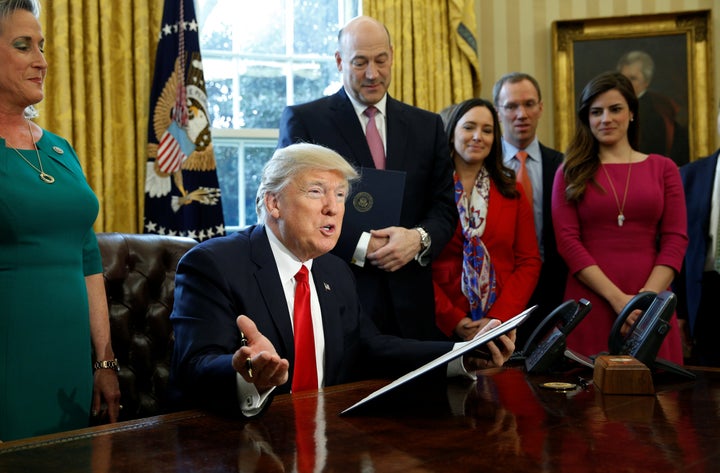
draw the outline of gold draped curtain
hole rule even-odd
[[[41,0],[40,20],[46,40],[45,53],[49,66],[45,87],[45,97],[38,107],[40,115],[37,121],[43,127],[67,139],[77,151],[89,183],[100,200],[100,213],[95,225],[95,231],[140,232],[142,225],[149,97],[164,0]]]
[[[477,51],[475,0],[365,0],[363,4],[364,14],[374,17],[385,24],[390,32],[394,49],[393,79],[390,88],[390,94],[395,98],[422,108],[438,112],[450,105],[469,98],[480,96],[481,85]]]

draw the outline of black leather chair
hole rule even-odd
[[[122,397],[120,420],[127,420],[162,414],[169,412],[166,396],[170,362],[174,341],[172,327],[169,320],[174,300],[174,281],[176,268],[179,258],[198,242],[189,238],[146,234],[99,233],[97,237],[102,257],[105,283],[109,306],[112,344],[120,366],[119,380]]]

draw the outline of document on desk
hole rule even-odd
[[[477,336],[473,340],[459,344],[452,350],[416,369],[406,374],[382,388],[375,391],[353,405],[342,411],[340,414],[345,414],[390,391],[445,363],[474,350],[483,345],[519,326],[538,306],[534,306],[529,308],[505,322]]]

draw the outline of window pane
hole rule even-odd
[[[334,1],[313,1],[295,0],[294,38],[293,49],[293,54],[315,54],[333,56],[337,45],[337,32],[342,23],[340,19],[340,2]]]
[[[282,111],[286,105],[306,102],[336,92],[341,84],[334,57],[339,26],[359,13],[359,0],[196,0],[198,19],[200,26],[200,40],[211,125],[213,130],[226,130],[220,139],[213,135],[226,227],[230,230],[256,221],[254,200],[262,168],[276,147],[276,139],[267,138],[266,130],[277,130]],[[243,130],[242,136],[231,138],[231,130]]]
[[[214,138],[214,149],[217,166],[218,179],[220,184],[223,210],[223,215],[226,227],[235,227],[240,226],[240,217],[238,200],[239,198],[238,166],[241,161],[240,147],[236,144],[226,144]]]
[[[321,62],[310,63],[304,68],[298,68],[293,75],[294,93],[294,103],[304,103],[316,99],[325,95],[329,95],[335,93],[341,87],[341,83],[338,74],[334,59]]]
[[[231,79],[209,80],[205,82],[208,99],[208,107],[210,118],[211,128],[236,128],[233,124],[233,102],[232,98],[233,90],[233,82]]]
[[[275,142],[269,146],[257,145],[256,146],[250,145],[246,147],[244,175],[245,191],[245,198],[244,202],[245,210],[245,224],[251,224],[257,222],[257,215],[255,201],[262,174],[262,169],[265,164],[271,157],[275,149]]]
[[[260,181],[263,166],[271,157],[276,147],[276,140],[272,139],[260,140],[241,140],[230,138],[213,138],[217,169],[221,190],[225,226],[231,228],[240,227],[257,222],[257,218],[255,206],[255,200]]]
[[[286,89],[286,81],[281,68],[256,66],[248,69],[247,73],[239,77],[239,90],[249,90],[253,93],[242,94],[240,105],[240,113],[244,121],[244,127],[251,128],[278,128],[281,113],[285,105]]]

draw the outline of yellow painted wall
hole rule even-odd
[[[720,0],[476,0],[476,14],[478,25],[478,44],[482,86],[481,97],[492,99],[492,86],[496,79],[508,72],[515,71],[527,72],[535,76],[541,85],[545,107],[538,131],[540,141],[554,147],[553,82],[552,25],[554,21],[574,20],[634,15],[645,15],[700,10],[712,10],[710,30],[712,70],[714,71],[713,90],[708,90],[708,96],[716,105],[720,95],[720,55],[717,47],[720,28]],[[708,136],[708,143],[718,143],[716,136]],[[715,130],[716,126],[708,126],[710,134]]]

